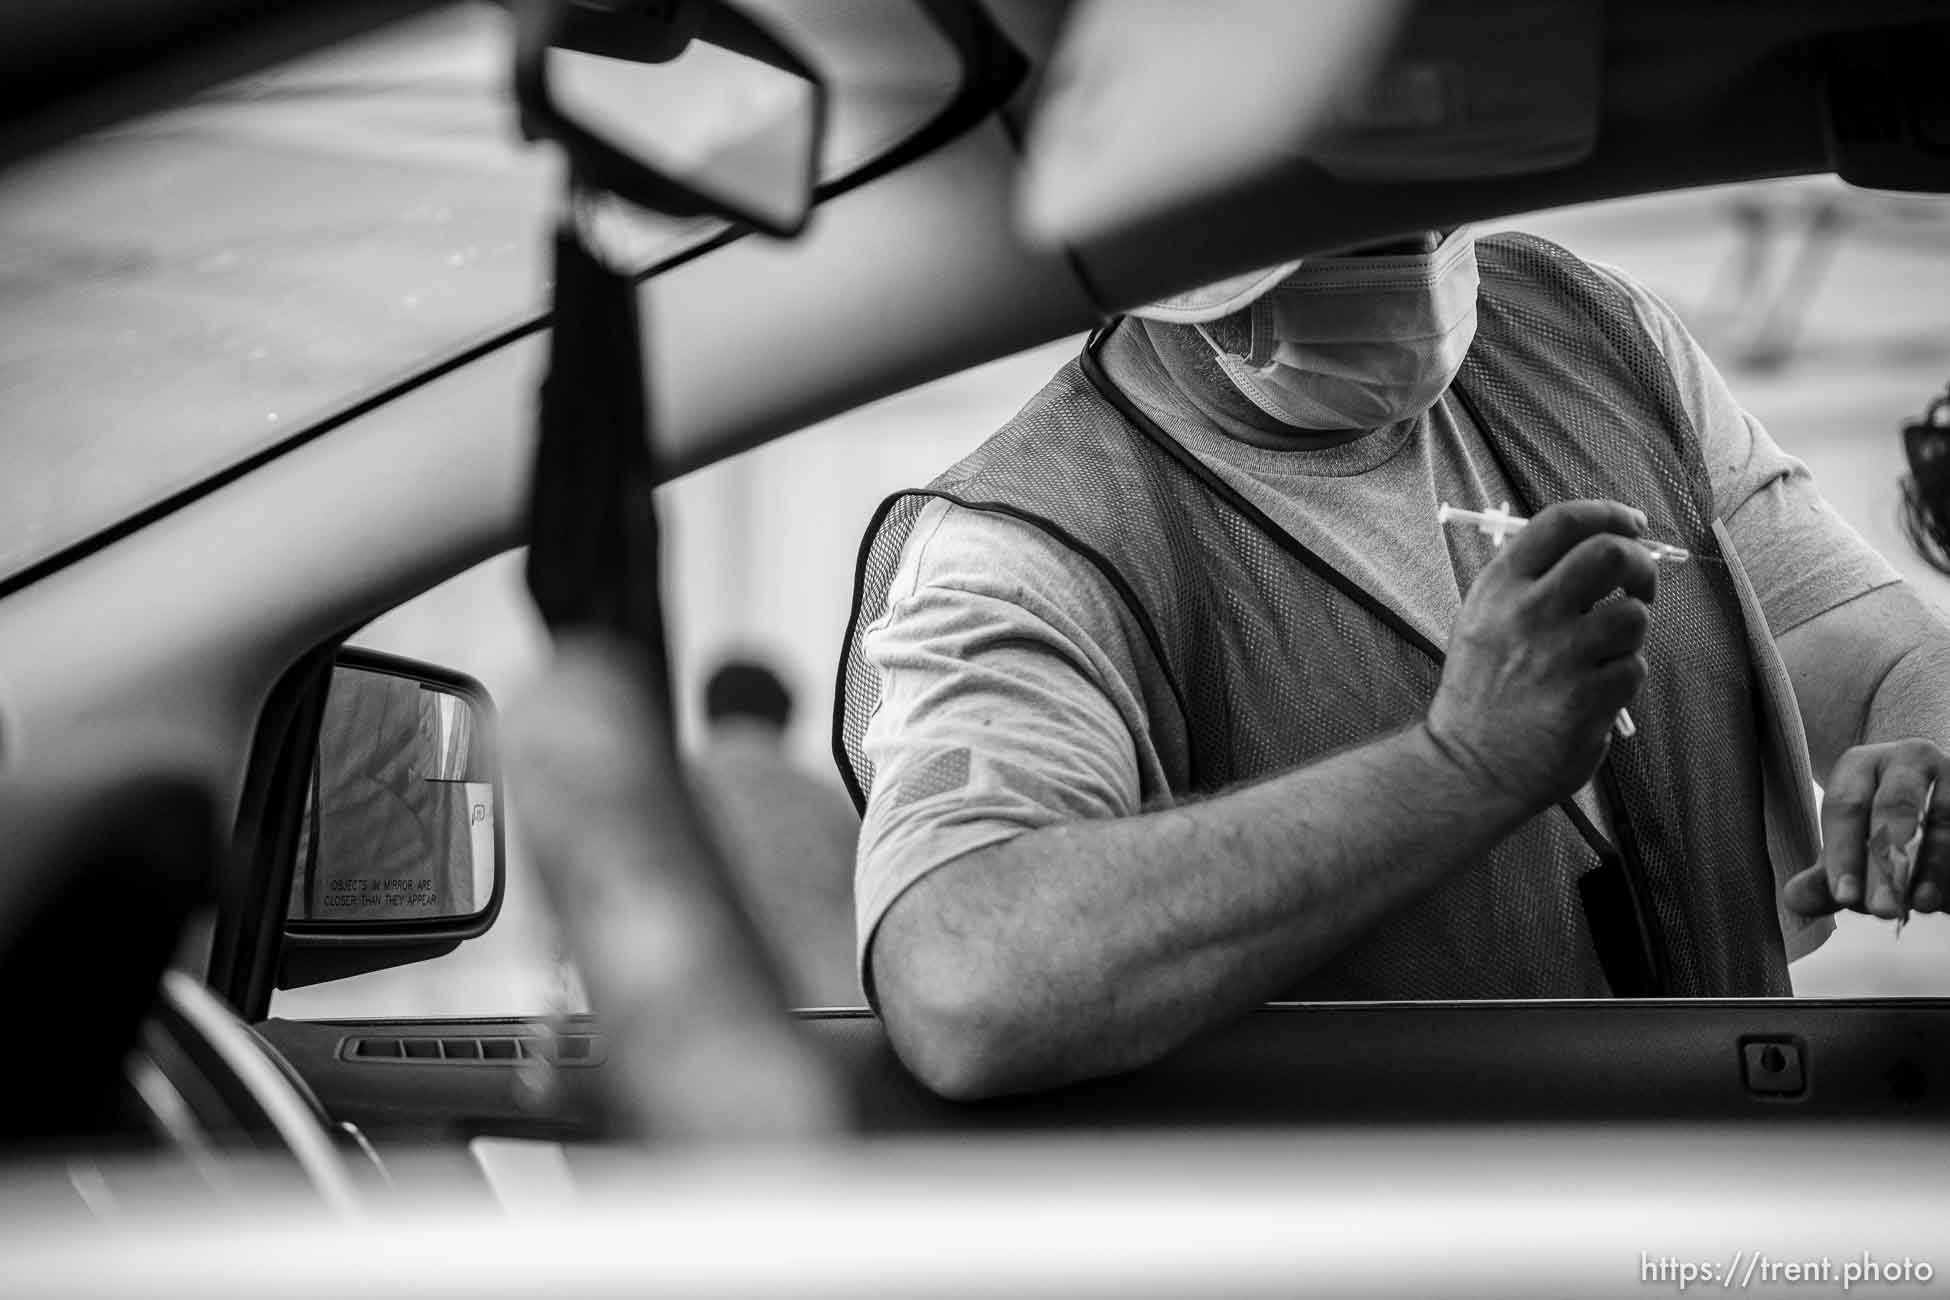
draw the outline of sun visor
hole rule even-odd
[[[1348,183],[1406,183],[1504,177],[1554,170],[1585,160],[1596,146],[1600,115],[1603,23],[1600,0],[1503,0],[1493,5],[1391,0],[1217,0],[1192,6],[1179,0],[1087,0],[1076,7],[1061,37],[1030,132],[1018,207],[1024,230],[1033,240],[1079,246],[1243,190],[1304,163]]]
[[[1050,62],[1031,123],[1018,199],[1019,224],[1030,239],[1049,245],[1079,245],[1164,213],[1183,210],[1289,165],[1308,143],[1318,117],[1336,93],[1359,86],[1395,31],[1404,0],[1099,0],[1080,0],[1069,16]]]
[[[1495,5],[1423,4],[1417,8],[1384,61],[1362,86],[1333,97],[1306,152],[1307,158],[1338,179],[1362,182],[1416,182],[1501,177],[1553,170],[1584,160],[1595,148],[1600,117],[1602,26],[1599,0],[1507,0]]]

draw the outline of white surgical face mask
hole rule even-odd
[[[1378,428],[1425,412],[1453,380],[1475,335],[1478,273],[1472,233],[1466,226],[1453,232],[1430,254],[1307,258],[1295,272],[1250,304],[1252,352],[1244,357],[1218,344],[1203,325],[1196,327],[1215,353],[1223,371],[1248,399],[1273,418],[1295,428],[1326,430]]]

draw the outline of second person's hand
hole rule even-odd
[[[1853,747],[1838,759],[1824,784],[1821,814],[1823,847],[1818,861],[1786,882],[1782,898],[1789,908],[1804,915],[1824,915],[1845,910],[1891,919],[1903,917],[1909,909],[1927,913],[1942,910],[1950,896],[1950,763],[1941,747],[1919,738]],[[1906,861],[1914,841],[1914,861]]]

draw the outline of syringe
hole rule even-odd
[[[1508,502],[1491,511],[1477,511],[1453,507],[1445,502],[1438,506],[1438,524],[1473,526],[1498,548],[1510,536],[1526,527],[1529,521],[1524,517],[1512,515]],[[1639,537],[1631,539],[1648,551],[1657,562],[1682,563],[1691,558],[1690,550],[1650,538]]]
[[[1513,515],[1506,500],[1496,510],[1476,511],[1454,507],[1445,502],[1439,503],[1437,522],[1443,526],[1472,526],[1490,539],[1493,546],[1499,548],[1507,538],[1527,526],[1529,521],[1524,517]],[[1681,563],[1691,558],[1689,550],[1667,543],[1642,537],[1632,539],[1648,550],[1657,562]],[[1613,729],[1621,739],[1628,739],[1636,734],[1636,726],[1628,710],[1621,707],[1615,718]]]

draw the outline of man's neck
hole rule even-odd
[[[1310,451],[1339,446],[1367,435],[1371,430],[1303,430],[1277,420],[1245,397],[1224,373],[1208,346],[1192,328],[1126,318],[1118,331],[1142,359],[1150,361],[1219,432],[1241,443],[1276,451]],[[1114,382],[1119,379],[1116,349],[1106,349],[1105,366]]]

